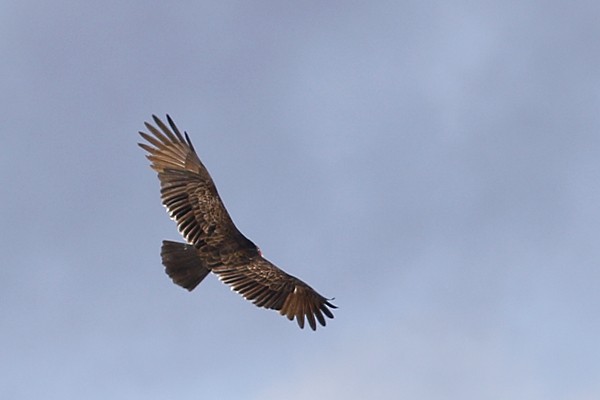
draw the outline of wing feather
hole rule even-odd
[[[157,117],[153,116],[155,126],[146,122],[145,126],[150,133],[138,132],[150,144],[142,143],[138,145],[148,152],[147,158],[151,161],[151,167],[157,172],[161,185],[161,199],[163,204],[167,209],[172,219],[176,221],[179,230],[188,243],[192,244],[199,248],[209,244],[212,249],[220,247],[222,243],[227,242],[232,251],[238,248],[252,249],[256,247],[238,231],[222,202],[212,179],[209,173],[200,160],[186,133],[184,137],[169,116],[167,117],[170,128]]]
[[[213,268],[213,272],[217,274],[221,280],[246,299],[252,302],[257,306],[276,310],[291,320],[296,319],[299,326],[303,329],[306,319],[312,330],[316,330],[317,322],[323,326],[327,325],[323,313],[329,318],[334,318],[329,308],[337,308],[326,299],[301,280],[286,273],[261,256],[257,256],[242,265],[225,265]]]

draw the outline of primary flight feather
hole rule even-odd
[[[158,174],[161,188],[161,200],[187,243],[163,241],[161,252],[162,261],[167,273],[175,283],[191,291],[212,271],[225,283],[257,306],[277,310],[291,320],[295,319],[302,329],[306,319],[312,330],[316,330],[317,322],[326,326],[326,317],[333,318],[331,309],[337,308],[304,282],[286,273],[263,257],[258,247],[237,229],[222,202],[215,185],[207,170],[200,160],[186,132],[182,135],[171,118],[167,115],[168,126],[153,114],[154,125],[146,122],[145,126],[150,133],[138,132],[149,143],[138,143],[147,153],[152,167]]]

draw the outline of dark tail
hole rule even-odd
[[[168,275],[176,284],[185,288],[190,291],[194,289],[206,276],[211,271],[203,266],[202,262],[197,253],[196,248],[192,245],[177,242],[167,241],[163,241],[161,252],[162,262]]]

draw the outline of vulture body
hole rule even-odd
[[[191,292],[211,271],[234,290],[259,307],[276,310],[291,320],[296,319],[300,328],[304,328],[306,318],[312,330],[316,330],[317,322],[325,327],[327,318],[334,318],[331,309],[337,308],[300,279],[288,274],[263,257],[258,247],[237,229],[222,202],[212,179],[197,154],[186,132],[182,135],[171,118],[167,115],[168,126],[157,117],[153,116],[155,125],[144,123],[149,133],[138,132],[149,143],[138,143],[147,152],[147,156],[160,181],[162,202],[187,243],[163,241],[161,252],[162,262],[169,277],[178,285]]]

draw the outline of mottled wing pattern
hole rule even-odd
[[[213,272],[219,275],[219,278],[248,300],[253,302],[257,306],[277,310],[291,320],[295,318],[300,328],[304,328],[305,317],[311,328],[315,330],[317,321],[323,326],[327,325],[324,315],[330,318],[334,318],[330,308],[337,308],[335,306],[305,283],[297,278],[286,273],[264,258],[256,257],[244,265],[214,267]]]
[[[221,200],[211,177],[197,155],[186,132],[184,138],[170,117],[167,116],[171,131],[158,117],[153,116],[154,122],[159,129],[148,123],[144,124],[153,136],[143,132],[138,133],[153,146],[142,143],[138,144],[148,152],[147,158],[151,161],[151,166],[158,174],[161,186],[161,198],[171,217],[176,221],[179,230],[188,243],[192,244],[199,248],[204,248],[207,252],[218,247],[227,240],[234,240],[241,235],[233,223]]]

